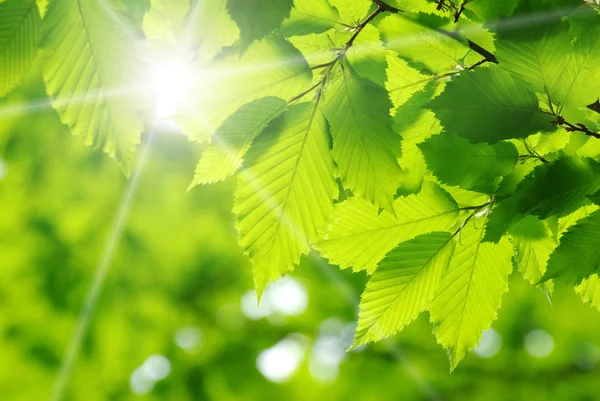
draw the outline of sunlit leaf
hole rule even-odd
[[[253,263],[254,279],[259,295],[265,289],[266,285],[292,270],[302,256],[309,252],[311,243],[317,240],[317,233],[325,228],[327,222],[326,218],[333,209],[333,201],[337,196],[338,189],[334,179],[334,163],[329,151],[329,141],[327,125],[320,113],[315,112],[315,105],[310,102],[293,106],[271,124],[254,143],[246,158],[247,162],[239,177],[235,198],[234,212],[237,216],[236,227],[240,234],[240,242]]]
[[[511,259],[512,248],[507,238],[498,244],[482,243],[485,224],[475,221],[466,225],[461,232],[447,273],[440,284],[434,299],[429,307],[432,322],[435,326],[434,331],[438,341],[449,353],[451,369],[455,368],[464,355],[478,344],[483,331],[488,329],[496,317],[503,295],[508,289],[508,277],[512,269]]]
[[[439,284],[448,266],[454,250],[455,243],[452,239],[451,234],[442,232],[432,232],[403,243],[386,255],[370,279],[361,298],[359,322],[354,342],[354,346],[381,339],[397,332],[416,318],[427,306],[432,299]]]
[[[51,96],[53,105],[60,115],[61,121],[69,126],[75,135],[82,136],[86,144],[102,149],[122,163],[126,171],[129,170],[134,150],[139,141],[143,126],[140,113],[140,78],[139,69],[142,64],[142,52],[124,21],[106,4],[92,0],[56,0],[51,3],[44,22],[43,43],[43,71],[47,92]]]
[[[383,257],[399,244],[422,234],[446,230],[454,225],[459,213],[459,209],[456,203],[448,193],[435,184],[425,183],[419,194],[398,198],[393,205],[396,216],[385,210],[379,213],[378,208],[366,201],[359,198],[353,198],[336,205],[328,226],[321,240],[315,247],[332,263],[344,268],[352,267],[355,271],[364,270],[372,272]]]

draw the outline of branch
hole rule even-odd
[[[348,50],[354,43],[356,39],[367,25],[375,19],[380,14],[384,12],[399,13],[402,11],[380,0],[372,0],[378,7],[363,21],[357,26],[355,31],[348,41],[346,43],[339,51],[336,56],[332,61],[314,66],[310,69],[317,69],[326,68],[323,78],[317,83],[305,91],[295,96],[288,101],[288,103],[292,103],[300,99],[309,93],[315,90],[318,90],[317,100],[321,95],[321,91],[327,82],[327,78],[335,66],[346,54]]]
[[[380,0],[372,0],[377,6],[376,10],[372,13],[362,22],[357,26],[356,30],[344,47],[344,54],[347,49],[351,47],[355,40],[362,31],[366,25],[367,25],[377,17],[381,13],[387,11],[394,10],[390,12],[396,13],[401,11],[397,9]]]
[[[585,125],[581,123],[571,123],[567,121],[563,117],[559,115],[552,123],[558,126],[562,126],[567,132],[583,132],[588,136],[600,139],[600,133],[592,131]]]
[[[481,46],[468,39],[456,31],[454,32],[447,31],[440,28],[422,24],[422,23],[414,19],[410,20],[414,22],[429,29],[433,30],[438,33],[444,35],[461,43],[467,46],[472,50],[479,54],[486,59],[487,62],[491,62],[497,64],[499,63],[495,55]]]
[[[482,47],[475,43],[470,40],[466,39],[467,40],[467,44],[471,50],[472,50],[479,54],[485,58],[487,62],[491,62],[496,64],[500,63],[499,62],[494,54],[488,51]]]
[[[403,12],[403,11],[388,4],[381,0],[372,0],[375,4],[385,12],[389,12],[394,14]]]
[[[547,93],[548,105],[550,109],[550,113],[555,119],[551,122],[556,126],[560,126],[568,132],[582,132],[588,136],[600,139],[600,133],[590,130],[585,124],[581,123],[571,123],[565,120],[565,118],[561,115],[557,111],[554,107],[552,100],[549,93]],[[590,108],[589,109],[600,113],[600,100],[586,107]]]

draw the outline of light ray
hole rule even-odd
[[[0,119],[11,117],[22,114],[28,114],[33,112],[42,111],[47,109],[60,107],[72,104],[82,104],[88,101],[96,101],[98,97],[109,98],[122,96],[141,91],[147,89],[138,87],[132,87],[128,88],[123,88],[112,90],[105,90],[77,96],[70,95],[68,96],[58,97],[54,99],[44,98],[21,104],[9,105],[0,108]]]
[[[115,252],[122,236],[123,230],[139,185],[143,170],[147,162],[155,132],[155,126],[150,132],[136,164],[134,171],[127,184],[108,238],[99,261],[96,267],[92,283],[87,294],[83,309],[77,323],[75,331],[69,342],[68,347],[62,361],[51,399],[53,401],[61,401],[73,368],[78,358],[81,346],[92,318],[112,263]]]
[[[53,401],[60,401],[77,357],[110,267],[116,248],[121,237],[126,219],[130,211],[132,201],[139,186],[139,181],[142,171],[147,159],[154,132],[154,129],[150,134],[137,164],[133,175],[127,186],[101,258],[96,269],[93,282],[85,302],[83,311],[77,324],[76,330],[69,344],[65,357],[61,366],[52,398]],[[205,77],[197,82],[192,83],[195,88],[201,88],[205,83],[207,79],[224,81],[279,64],[283,66],[306,62],[302,56],[295,59],[290,59],[277,63],[255,64],[241,68],[229,68],[212,71],[208,70]],[[512,17],[500,23],[493,23],[488,26],[493,29],[505,31],[512,30],[525,26],[545,24],[564,16],[564,12],[557,11],[553,12],[532,14],[524,16]],[[406,367],[410,378],[432,399],[439,399],[434,389],[426,383],[422,377],[395,346],[391,344],[389,350],[399,363]],[[41,101],[23,106],[0,109],[0,117],[25,112],[30,110],[41,109],[51,106],[51,101]],[[358,303],[347,283],[342,281],[330,272],[330,267],[320,259],[315,263],[329,276],[339,281],[341,287],[349,287],[342,291],[355,309]],[[137,39],[136,35],[129,29],[104,0],[97,0],[132,38]],[[256,184],[256,180],[252,176],[247,176],[259,194],[263,194],[265,203],[274,209],[275,205],[271,196]],[[281,222],[290,233],[297,239],[304,238],[292,221],[284,217]],[[97,95],[90,95],[72,99],[64,100],[67,104],[74,100],[83,102],[90,99],[94,99]],[[357,50],[365,50],[369,48],[380,48],[379,44],[371,46],[355,44]],[[387,44],[395,44],[408,43],[409,38],[402,38]],[[461,32],[466,34],[479,31],[479,29],[469,28]],[[218,138],[214,137],[215,141],[219,142]],[[227,146],[221,142],[220,146]],[[54,101],[61,103],[60,99]]]

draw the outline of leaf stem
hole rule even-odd
[[[474,210],[461,224],[457,230],[453,233],[452,238],[460,234],[469,221],[479,213],[487,208],[491,209],[491,207],[496,203],[496,198],[492,195],[487,203],[481,205],[464,207],[459,209],[461,211],[467,211]]]
[[[324,68],[327,69],[322,79],[305,91],[295,96],[288,101],[288,103],[292,103],[302,98],[306,95],[315,90],[319,91],[317,99],[320,99],[321,91],[327,82],[327,78],[337,63],[343,58],[344,58],[348,50],[354,43],[356,39],[367,25],[371,22],[380,14],[384,12],[395,13],[400,13],[402,11],[380,0],[371,0],[378,6],[366,19],[356,26],[353,34],[345,44],[338,52],[334,59],[329,62],[313,66],[310,70],[315,70]]]

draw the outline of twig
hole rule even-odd
[[[470,0],[463,0],[463,1],[458,9],[455,9],[454,18],[454,23],[457,23],[460,17],[465,10],[466,3],[467,4],[468,4]]]
[[[559,115],[553,122],[553,124],[561,126],[568,132],[583,132],[588,136],[600,139],[600,133],[592,131],[585,125],[581,123],[571,123],[566,121],[563,117]]]
[[[377,4],[379,8],[381,8],[383,12],[389,12],[394,14],[398,13],[402,13],[403,11],[388,4],[381,0],[371,0],[373,1],[373,3]]]
[[[367,25],[371,22],[380,14],[384,12],[399,13],[402,11],[380,0],[372,0],[378,7],[363,21],[356,27],[354,32],[346,43],[338,52],[334,59],[329,62],[310,67],[313,70],[324,68],[328,69],[324,74],[323,79],[305,91],[295,96],[288,101],[288,103],[292,103],[300,99],[309,93],[315,90],[318,90],[317,99],[320,99],[321,95],[321,91],[327,82],[327,78],[337,63],[343,58],[344,58],[348,50],[354,43],[356,39]]]
[[[563,128],[568,132],[582,132],[588,136],[600,139],[600,133],[590,130],[585,124],[581,123],[571,123],[565,120],[565,119],[554,107],[549,93],[547,93],[548,106],[550,110],[550,114],[555,117],[552,123],[557,126],[561,126]],[[595,106],[598,102],[598,106],[600,106],[600,101],[586,107],[596,112]]]
[[[543,162],[544,163],[549,163],[549,161],[542,156],[536,151],[530,147],[525,138],[523,141],[525,147],[529,154],[530,158],[536,158]],[[523,156],[519,156],[520,159]]]

